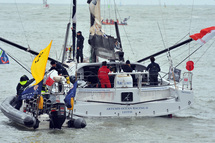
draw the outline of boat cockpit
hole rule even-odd
[[[132,66],[133,71],[128,73],[129,72],[124,72],[122,66],[126,63],[122,62],[108,62],[107,65],[111,72],[109,74],[109,78],[111,85],[112,88],[123,87],[135,87],[150,86],[149,79],[149,74],[147,70],[146,72],[146,67],[143,65],[139,63],[131,63],[131,68]],[[102,64],[100,63],[90,63],[86,64],[82,63],[78,68],[77,75],[79,87],[86,88],[99,88],[100,86],[98,76],[98,71],[100,67],[101,69]],[[159,76],[158,81],[158,85],[168,85],[169,83],[162,80],[161,76]]]

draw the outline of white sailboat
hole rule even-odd
[[[76,73],[79,85],[77,89],[74,108],[74,115],[86,117],[140,117],[147,116],[151,117],[156,116],[162,116],[171,115],[180,111],[191,107],[194,101],[194,95],[192,87],[192,76],[193,62],[191,61],[187,63],[187,72],[183,73],[183,76],[180,76],[180,70],[173,68],[172,64],[171,64],[168,78],[166,79],[160,76],[158,85],[154,86],[150,86],[149,73],[146,69],[146,66],[140,62],[147,60],[152,56],[157,56],[163,53],[169,52],[171,50],[195,40],[202,42],[203,44],[215,35],[215,26],[201,30],[201,32],[190,36],[191,38],[140,60],[135,63],[131,63],[131,67],[133,68],[133,72],[127,73],[122,71],[122,67],[125,63],[123,57],[124,53],[121,46],[119,51],[113,48],[113,41],[116,40],[121,43],[121,42],[117,25],[115,22],[117,39],[115,39],[103,32],[101,23],[100,8],[100,0],[88,0],[91,16],[91,23],[89,41],[91,47],[92,55],[91,59],[93,63],[81,63],[77,65]],[[102,62],[97,62],[98,57],[102,57],[111,61],[107,63],[107,67],[112,67],[114,72],[109,73],[110,81],[112,85],[112,88],[98,88],[97,85],[99,81],[97,74]]]
[[[89,42],[91,46],[92,56],[91,58],[93,63],[81,63],[77,65],[77,77],[79,85],[77,89],[77,94],[75,100],[74,111],[73,113],[78,116],[93,117],[121,117],[144,116],[159,116],[170,115],[172,114],[188,108],[192,105],[194,96],[192,88],[192,72],[185,72],[182,81],[182,86],[177,85],[171,82],[160,77],[158,86],[150,86],[149,75],[148,71],[146,71],[146,66],[140,63],[141,62],[149,58],[150,56],[141,60],[136,63],[131,63],[131,67],[133,67],[133,72],[129,73],[123,72],[122,69],[124,62],[122,46],[118,52],[114,47],[114,40],[117,40],[120,44],[121,42],[116,22],[116,28],[117,38],[112,37],[103,32],[101,23],[100,6],[100,0],[88,0],[91,16],[91,22]],[[96,86],[99,82],[97,73],[102,63],[97,61],[98,57],[101,57],[113,61],[107,63],[108,68],[110,66],[114,69],[114,73],[109,73],[111,84],[112,82],[112,88],[99,88]],[[192,41],[192,38],[185,41],[152,55],[152,56],[156,56],[160,54]],[[175,77],[174,72],[169,75]],[[135,81],[132,77],[132,74],[135,78]]]
[[[68,68],[70,75],[71,82],[75,83],[77,80],[78,86],[76,90],[76,95],[74,99],[74,106],[72,110],[69,109],[70,123],[75,124],[71,114],[84,117],[129,117],[160,116],[171,115],[180,111],[188,108],[193,104],[192,73],[192,64],[187,64],[189,72],[185,72],[181,78],[179,70],[170,67],[169,77],[168,80],[160,76],[158,80],[158,85],[150,85],[149,73],[146,69],[146,66],[140,62],[147,60],[152,56],[156,57],[161,54],[169,51],[194,40],[198,41],[204,44],[206,42],[215,35],[215,27],[211,27],[204,29],[198,34],[192,35],[190,39],[184,41],[166,49],[149,56],[131,64],[133,71],[131,72],[123,72],[121,67],[125,64],[124,59],[124,54],[117,24],[117,21],[115,24],[117,38],[107,35],[102,29],[100,11],[100,0],[88,0],[91,14],[91,23],[89,41],[91,48],[91,63],[75,63],[75,55],[76,15],[76,0],[73,0],[73,15],[72,13],[73,25],[72,29],[73,37],[73,57],[71,56],[72,48],[66,51],[68,35],[70,28],[70,23],[68,23],[62,60],[62,65]],[[63,118],[66,119],[66,113],[65,105],[63,100],[68,93],[72,85],[67,83],[65,78],[61,76],[54,76],[54,83],[44,94],[48,94],[53,97],[55,97],[54,101],[51,105],[55,104],[57,100],[59,109],[63,108],[64,113]],[[109,88],[99,88],[98,71],[101,66],[101,62],[98,62],[98,57],[110,60],[107,64],[108,67],[112,67],[112,73],[109,73],[110,81],[113,87]],[[26,113],[20,111],[20,115],[17,115],[15,110],[11,104],[13,98],[11,97],[5,100],[1,107],[2,112],[8,117],[25,125],[25,121],[21,116]],[[1,41],[19,48],[32,54],[37,55],[39,53],[9,41],[0,37]],[[37,116],[35,117],[30,114],[33,121],[31,127],[37,128],[39,125]],[[81,119],[79,129],[86,126],[85,122]],[[120,43],[118,48],[115,48],[115,42]],[[48,60],[54,60],[50,56]],[[49,106],[48,111],[49,112],[52,106]],[[28,112],[32,112],[30,107]],[[27,115],[26,119],[30,119]],[[37,101],[33,99],[32,102]],[[39,111],[37,109],[33,111]]]

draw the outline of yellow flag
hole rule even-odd
[[[44,49],[40,51],[40,52],[35,58],[32,63],[31,70],[32,75],[34,78],[36,82],[34,85],[38,84],[44,77],[46,66],[49,55],[50,50],[52,42],[52,40],[49,45]]]

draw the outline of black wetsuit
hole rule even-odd
[[[150,63],[147,67],[146,70],[149,71],[149,75],[150,85],[158,85],[158,72],[160,72],[160,68],[159,64],[158,64],[154,62]]]
[[[81,62],[83,62],[83,49],[84,45],[83,47],[84,41],[84,37],[81,35],[77,35],[77,47],[79,47],[79,49],[77,49],[77,58],[76,56],[78,64],[79,62],[79,56],[81,58]]]

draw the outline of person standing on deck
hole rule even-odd
[[[122,66],[123,71],[126,72],[132,72],[133,70],[131,67],[130,62],[131,61],[127,60],[125,65]]]
[[[81,59],[81,64],[83,61],[83,49],[84,45],[83,47],[84,41],[84,36],[83,38],[82,33],[83,32],[79,31],[77,33],[77,58],[76,56],[78,64],[79,62],[79,56]]]
[[[98,71],[98,77],[100,81],[102,89],[103,88],[107,87],[105,88],[111,88],[111,86],[108,74],[110,71],[107,67],[107,62],[105,61],[102,62],[102,66]]]
[[[156,58],[152,57],[150,58],[151,62],[147,67],[146,70],[149,71],[149,75],[150,85],[158,85],[158,72],[160,72],[160,68],[159,64],[155,63],[155,59]]]

